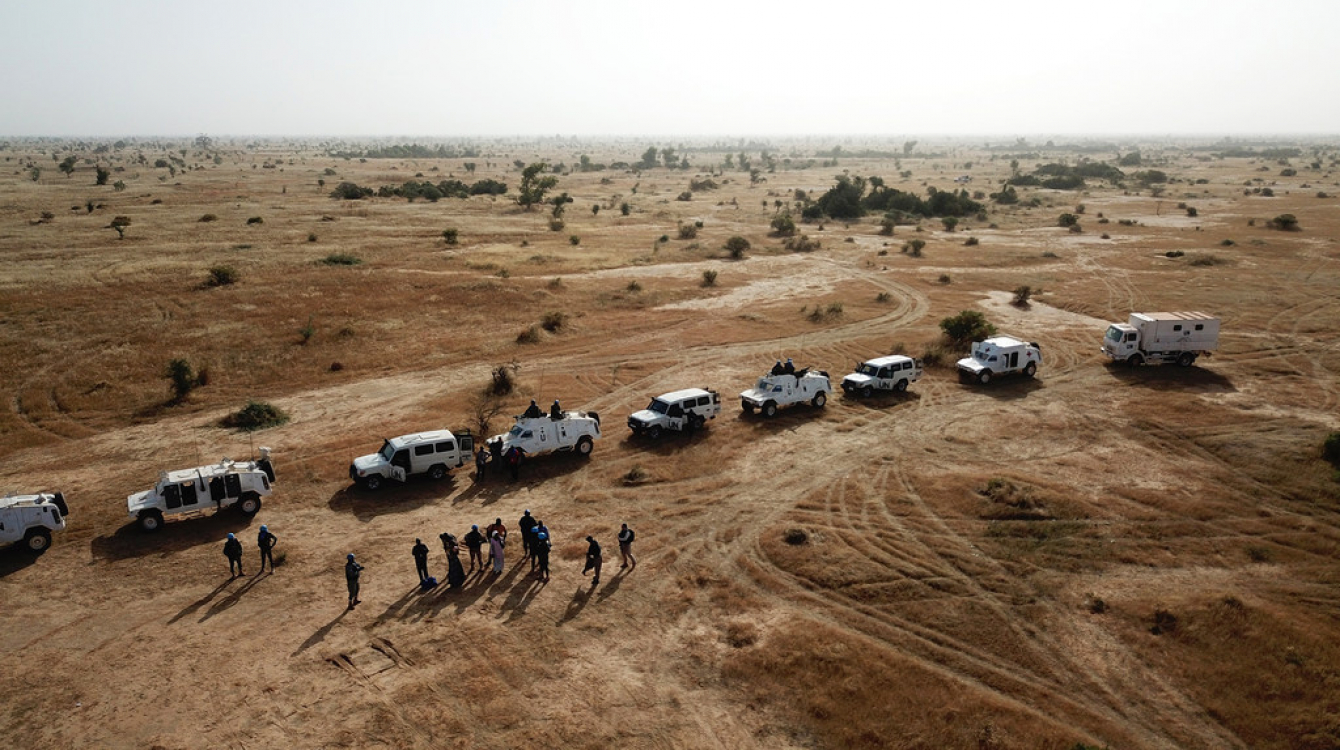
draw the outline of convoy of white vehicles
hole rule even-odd
[[[628,426],[635,435],[645,435],[653,440],[659,438],[664,431],[692,432],[704,426],[708,420],[715,418],[721,411],[720,397],[717,391],[700,388],[691,388],[672,392],[653,398],[647,408],[634,413],[628,417]]]
[[[224,459],[217,464],[163,473],[154,488],[127,497],[127,514],[145,531],[158,531],[166,517],[236,507],[245,515],[254,515],[261,508],[261,499],[272,492],[275,475],[269,448],[261,447],[259,459],[241,462]],[[1114,361],[1131,365],[1174,362],[1185,367],[1217,348],[1220,319],[1197,311],[1172,313],[1132,313],[1127,324],[1113,323],[1104,336],[1102,352]],[[404,481],[420,473],[438,481],[470,460],[476,444],[470,432],[454,433],[444,429],[386,439],[378,452],[353,459],[349,469],[350,479],[373,491],[387,480]],[[541,414],[532,402],[531,409],[516,418],[510,431],[490,438],[487,445],[496,456],[508,455],[514,447],[527,457],[568,450],[587,457],[601,434],[599,414],[588,411],[560,411],[556,402],[550,415]],[[688,388],[654,397],[648,407],[629,415],[627,423],[633,434],[657,438],[667,431],[692,432],[721,413],[720,393],[708,388]],[[64,529],[68,508],[60,492],[0,498],[0,545],[22,542],[29,550],[40,553],[50,545],[53,532]],[[770,418],[781,407],[805,402],[823,408],[832,389],[827,371],[791,370],[789,359],[740,394],[742,410],[749,415],[758,410]],[[1038,344],[1003,335],[972,343],[971,356],[956,362],[960,375],[984,384],[1001,375],[1019,373],[1032,378],[1042,360]],[[923,375],[922,361],[902,355],[889,355],[864,361],[840,383],[846,394],[869,397],[876,391],[903,392]]]
[[[1104,337],[1101,351],[1114,361],[1134,366],[1149,363],[1175,363],[1184,367],[1190,367],[1199,356],[1217,349],[1220,324],[1219,318],[1200,312],[1156,312],[1152,313],[1132,313],[1127,324],[1115,323],[1110,325]]]
[[[435,481],[443,479],[452,468],[460,467],[471,459],[474,446],[473,437],[467,430],[458,436],[445,429],[406,435],[386,439],[378,452],[356,458],[351,463],[349,473],[351,480],[361,484],[368,490],[378,490],[388,478],[404,483],[412,475],[425,475]]]
[[[36,554],[44,552],[52,543],[52,533],[64,529],[68,507],[61,492],[30,495],[13,495],[0,498],[0,544],[5,546],[20,543],[29,551]]]

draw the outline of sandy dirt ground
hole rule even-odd
[[[823,244],[811,253],[790,253],[767,225],[797,187],[822,192],[841,168],[919,193],[971,172],[970,190],[996,190],[1010,159],[967,149],[769,173],[760,185],[738,172],[713,173],[721,188],[675,200],[720,154],[694,154],[699,171],[561,173],[558,188],[576,197],[561,233],[504,199],[336,201],[325,195],[339,179],[377,187],[410,179],[519,179],[502,146],[466,178],[460,159],[343,161],[309,145],[227,150],[221,162],[171,175],[124,157],[126,190],[92,186],[92,168],[61,176],[43,145],[8,149],[0,190],[0,340],[5,358],[0,491],[63,490],[71,503],[69,526],[44,556],[0,550],[0,733],[17,747],[758,748],[860,747],[971,748],[1327,748],[1340,746],[1340,485],[1319,446],[1340,424],[1340,222],[1334,146],[1318,147],[1319,168],[1277,181],[1274,158],[1199,159],[1196,149],[1145,145],[1177,181],[1164,196],[1098,183],[1081,193],[1020,188],[1036,205],[994,206],[947,232],[933,219],[880,236],[878,217],[800,227]],[[439,483],[421,479],[371,492],[349,484],[348,462],[403,431],[467,427],[493,367],[512,362],[519,385],[491,426],[501,432],[531,398],[600,413],[603,433],[590,458],[559,454],[528,461],[518,482],[461,468]],[[279,480],[256,518],[228,512],[177,521],[146,535],[127,517],[123,498],[168,470],[246,456],[272,446]],[[774,419],[741,413],[736,395],[780,357],[827,371],[836,385],[857,361],[895,351],[939,359],[907,393],[786,408]],[[418,588],[410,549],[416,536],[431,545],[430,572],[444,580],[447,563],[437,537],[501,519],[511,528],[528,508],[554,532],[553,578],[542,583],[509,544],[503,575],[472,572],[462,590]],[[1193,367],[1115,368],[1098,352],[1104,328],[1132,311],[1201,309],[1223,317],[1221,349]],[[961,384],[937,323],[964,308],[1043,348],[1039,377]],[[636,439],[624,422],[654,394],[695,385],[720,391],[724,409],[699,435]],[[211,380],[182,403],[168,403],[162,368],[175,355],[209,367]],[[282,408],[289,423],[248,434],[219,422],[253,397]],[[262,522],[279,536],[277,571],[257,576],[256,532]],[[347,552],[364,563],[362,605],[348,611],[342,569]],[[244,540],[246,576],[230,579],[220,545],[229,531]],[[636,530],[637,567],[621,569],[615,534],[624,521]],[[582,574],[587,534],[605,546],[600,584]],[[205,269],[225,262],[242,272],[238,285],[203,289]],[[517,342],[549,310],[566,314],[561,328]],[[736,233],[752,241],[744,260],[730,260],[721,244]],[[1302,231],[1269,230],[1265,220],[1289,211]],[[133,216],[124,240],[105,227],[114,213]],[[1082,234],[1056,226],[1080,202]],[[318,262],[337,251],[361,257],[356,267]],[[1032,286],[1033,305],[1013,306],[1011,289]],[[921,258],[899,250],[914,236],[928,240]],[[697,238],[677,240],[676,227],[702,220]],[[459,245],[442,242],[446,226],[460,227]],[[1243,191],[1274,183],[1274,199]]]

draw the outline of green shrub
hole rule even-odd
[[[170,361],[164,371],[164,377],[169,378],[174,402],[180,402],[186,399],[192,390],[200,384],[199,379],[189,361],[183,358],[177,358]]]
[[[1065,227],[1069,227],[1076,226],[1079,221],[1079,216],[1072,213],[1062,213],[1058,219],[1058,226]]]
[[[521,344],[527,344],[538,343],[540,340],[540,330],[538,325],[532,325],[518,333],[516,339],[516,343]]]
[[[821,247],[820,241],[811,239],[806,235],[803,234],[789,238],[785,241],[784,246],[786,249],[794,252],[811,252]]]
[[[796,225],[794,220],[789,213],[779,213],[771,219],[770,226],[777,236],[789,237],[794,235],[796,231]]]
[[[743,258],[745,253],[751,246],[749,241],[746,238],[736,235],[729,238],[725,244],[725,249],[730,253],[730,257],[737,260]]]
[[[697,236],[697,227],[692,224],[680,224],[678,227],[678,238],[684,240],[695,239]]]
[[[1022,285],[1013,290],[1013,295],[1012,304],[1018,307],[1029,307],[1032,292],[1031,287],[1027,285]]]
[[[951,275],[947,274],[941,274],[937,279],[939,283],[946,285],[952,283]]]
[[[889,292],[879,292],[876,297],[876,302],[881,303],[885,303],[890,302],[892,298]]]
[[[570,245],[574,246],[578,246],[580,244],[581,240],[580,236],[576,235],[570,235],[569,240]]]
[[[225,426],[246,431],[253,431],[282,425],[288,422],[290,418],[284,411],[266,402],[250,401],[243,408],[226,417],[224,421]]]
[[[329,254],[319,262],[328,265],[336,265],[351,266],[361,264],[362,260],[358,257],[351,254],[343,253]]]
[[[1322,458],[1327,461],[1340,468],[1340,432],[1331,432],[1325,439],[1322,446]]]
[[[458,244],[459,229],[455,228],[448,228],[443,230],[442,234],[447,245],[454,245]]]
[[[715,286],[718,276],[718,271],[710,269],[702,271],[702,285],[708,287]]]
[[[549,311],[544,314],[540,325],[547,331],[554,333],[560,330],[566,325],[567,319],[566,313],[559,311]]]
[[[315,243],[319,240],[315,233],[309,232],[306,240],[310,243]]]
[[[1299,231],[1300,229],[1297,218],[1292,214],[1282,214],[1277,216],[1268,223],[1268,227],[1284,231]]]
[[[642,285],[636,280],[630,280],[626,286],[626,291],[635,293],[642,291]]]
[[[988,322],[982,312],[973,310],[964,310],[956,315],[943,319],[939,324],[947,340],[954,345],[964,346],[973,342],[983,340],[995,334],[997,329]]]
[[[975,237],[970,237],[965,240],[964,245],[967,246],[975,246],[979,245],[979,240]]]
[[[626,202],[622,202],[620,205],[620,211],[622,216],[628,216],[631,212],[631,208],[630,204]]]
[[[926,244],[924,240],[918,238],[914,238],[907,243],[902,248],[903,252],[909,252],[912,257],[921,257],[922,251]]]
[[[247,225],[259,225],[264,223],[263,217],[256,216],[248,218],[246,222]]]
[[[221,265],[209,268],[209,277],[206,283],[209,286],[216,287],[230,285],[237,283],[240,279],[240,274],[235,268],[225,265]]]

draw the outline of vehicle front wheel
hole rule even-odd
[[[163,517],[161,512],[155,509],[141,511],[138,517],[138,525],[142,531],[151,533],[160,530],[163,524]]]
[[[978,376],[978,381],[982,384],[986,384],[990,382],[992,377],[992,374],[990,370],[983,370]]]
[[[895,385],[894,391],[901,393],[906,391],[908,387],[908,381],[905,379],[900,379]]]
[[[1131,367],[1137,367],[1143,364],[1143,357],[1139,354],[1133,354],[1126,360],[1126,364]]]
[[[763,406],[763,415],[770,418],[777,414],[778,408],[776,402],[768,401]]]
[[[448,472],[447,467],[442,464],[431,466],[426,475],[433,481],[440,481],[446,477]]]
[[[661,435],[661,428],[657,425],[653,425],[646,430],[646,433],[649,438],[653,440],[659,439]]]
[[[866,384],[861,390],[861,395],[865,398],[871,398],[874,392],[872,386]]]
[[[1189,352],[1183,352],[1179,357],[1177,361],[1178,365],[1184,367],[1189,367],[1195,362],[1195,356]]]
[[[249,516],[255,515],[261,509],[261,500],[259,496],[253,493],[249,493],[241,498],[238,505],[240,512]]]
[[[815,395],[812,400],[812,405],[817,408],[822,408],[826,403],[827,396],[823,391]]]
[[[1037,368],[1035,363],[1030,362],[1024,369],[1024,374],[1028,377],[1033,377],[1036,373]]]
[[[375,474],[369,474],[362,479],[363,486],[370,491],[377,491],[382,485],[382,476]]]
[[[583,456],[589,456],[593,449],[593,440],[588,436],[583,436],[577,441],[576,448],[579,454]]]
[[[44,528],[29,529],[25,536],[25,543],[26,547],[31,553],[40,554],[46,551],[51,546],[51,536],[50,531]]]

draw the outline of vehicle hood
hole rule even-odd
[[[956,363],[959,369],[975,373],[979,373],[986,368],[984,364],[973,358],[970,357],[961,359]]]
[[[769,391],[761,391],[755,388],[751,388],[740,393],[740,398],[749,400],[760,401],[769,398]]]
[[[649,409],[644,409],[633,413],[629,418],[630,421],[636,421],[645,423],[649,423],[657,420],[661,415]]]
[[[844,383],[850,383],[857,386],[862,386],[875,382],[874,378],[868,375],[861,373],[852,373],[845,376],[843,380]]]
[[[385,466],[385,462],[379,454],[375,453],[358,457],[353,460],[352,464],[356,472],[366,472],[370,470],[378,469]]]
[[[146,490],[131,495],[127,497],[127,509],[131,516],[136,516],[140,510],[157,506],[153,501],[155,494],[155,490]]]

